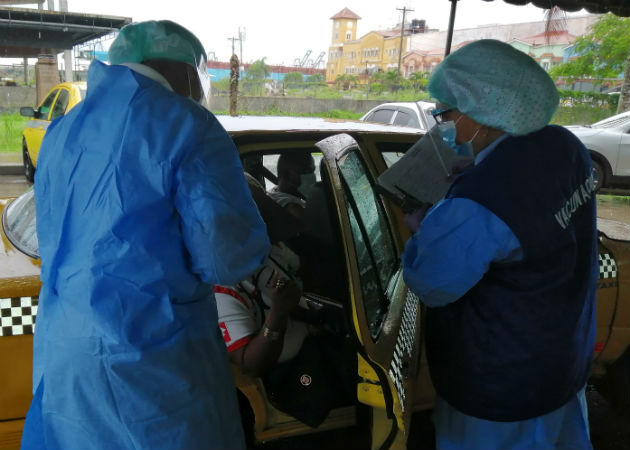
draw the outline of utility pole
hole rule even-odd
[[[402,54],[403,40],[404,32],[405,20],[406,12],[412,12],[415,10],[411,9],[407,9],[406,7],[401,8],[403,9],[399,8],[396,9],[403,12],[402,19],[400,37],[399,55],[398,60],[398,73],[400,76],[401,72],[401,64]]]
[[[241,31],[241,29],[239,26],[238,32],[239,38],[239,42],[240,50],[239,55],[240,63],[243,64],[243,56],[242,52],[243,48],[243,41],[245,40],[246,36],[246,30],[244,27]]]
[[[238,38],[233,37],[229,38],[226,38],[232,42],[232,55],[235,55],[235,46],[234,41],[239,40],[240,42],[240,39]]]

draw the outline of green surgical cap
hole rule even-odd
[[[184,62],[196,67],[206,60],[206,54],[200,41],[190,31],[172,21],[162,20],[160,21],[149,21],[130,24],[122,28],[109,49],[108,56],[111,64],[134,63],[140,63],[146,60],[155,59],[163,59]]]
[[[429,80],[428,87],[429,92],[438,102],[455,109],[484,125],[502,130],[515,135],[525,135],[540,129],[549,123],[558,105],[559,97],[554,82],[546,72],[528,55],[503,42],[487,39],[471,43],[450,54],[436,69]]]

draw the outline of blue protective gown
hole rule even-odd
[[[96,61],[90,66],[86,100],[50,126],[42,146],[35,179],[35,196],[43,281],[34,342],[33,402],[24,427],[22,448],[91,449],[161,449],[244,448],[244,443],[233,379],[218,324],[212,284],[236,284],[261,265],[270,248],[266,230],[249,192],[234,143],[212,114],[189,99],[178,96],[155,81],[122,66],[108,66]]]
[[[457,300],[480,281],[492,263],[504,263],[523,260],[523,253],[519,240],[508,226],[499,217],[483,206],[467,198],[448,198],[440,201],[429,210],[419,229],[407,242],[403,256],[404,280],[411,290],[418,294],[424,304],[430,307],[444,306]],[[540,449],[591,449],[585,393],[583,388],[565,405],[550,413],[527,420],[508,422],[499,422],[481,419],[462,413],[438,397],[433,413],[436,435],[436,448],[441,450]],[[505,134],[480,152],[474,160],[478,164],[509,135]],[[454,253],[460,257],[453,258]]]

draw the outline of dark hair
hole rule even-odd
[[[291,170],[296,167],[299,168],[312,168],[314,171],[314,159],[309,150],[299,150],[297,151],[293,151],[282,153],[278,159],[277,168],[278,176],[281,176],[289,170]]]

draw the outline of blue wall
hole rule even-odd
[[[219,80],[225,78],[229,78],[230,74],[230,69],[221,69],[211,68],[207,70],[209,74],[215,76],[214,80]],[[287,73],[281,73],[271,72],[269,78],[275,81],[282,81]],[[239,79],[243,79],[246,75],[246,71],[241,71],[240,74]],[[308,75],[303,76],[307,77]]]

